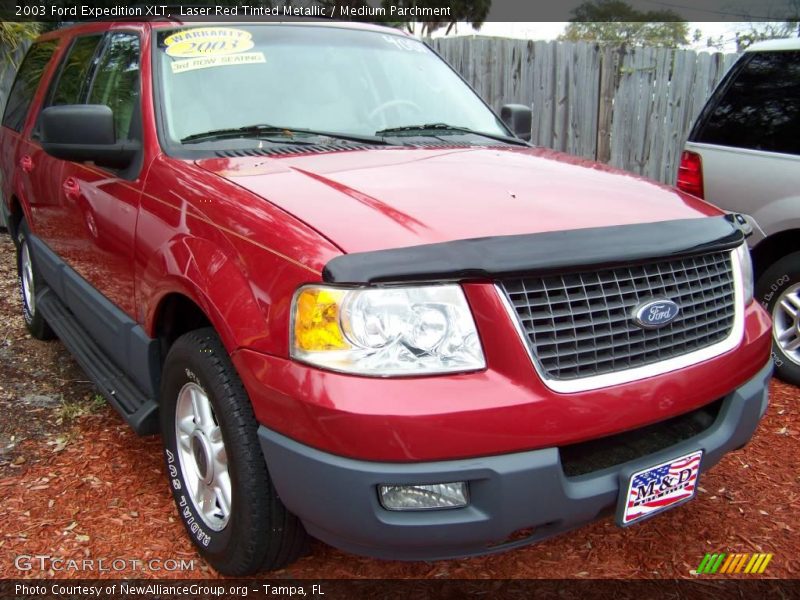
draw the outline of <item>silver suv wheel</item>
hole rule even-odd
[[[22,292],[22,296],[26,307],[32,316],[35,312],[35,292],[33,266],[27,241],[23,241],[20,258],[20,277]]]
[[[789,287],[782,292],[772,310],[774,340],[785,356],[796,364],[800,365],[800,282]]]
[[[175,425],[179,460],[189,492],[189,496],[197,512],[208,527],[215,531],[220,531],[226,526],[231,514],[232,488],[225,445],[208,396],[202,387],[190,381],[181,388],[177,401]]]
[[[27,329],[33,338],[40,340],[52,339],[55,334],[37,308],[36,294],[43,291],[45,287],[34,263],[33,255],[29,238],[29,230],[24,219],[18,224],[17,237],[17,270],[22,308],[22,315]]]

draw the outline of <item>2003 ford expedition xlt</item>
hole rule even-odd
[[[613,512],[624,527],[692,499],[703,472],[750,439],[767,406],[771,323],[752,295],[753,282],[744,221],[682,191],[528,144],[531,109],[507,104],[499,117],[425,44],[392,28],[342,23],[187,23],[164,21],[79,24],[48,33],[34,43],[19,70],[2,120],[2,206],[17,249],[24,320],[35,338],[58,336],[113,406],[137,432],[162,435],[168,482],[187,532],[202,555],[221,573],[244,574],[285,565],[303,552],[307,534],[352,552],[395,559],[435,559],[502,551],[536,541]]]

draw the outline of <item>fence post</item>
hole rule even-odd
[[[596,155],[596,160],[607,164],[611,157],[611,136],[613,113],[613,103],[619,66],[619,48],[609,45],[603,45],[600,60],[599,95],[598,107]]]

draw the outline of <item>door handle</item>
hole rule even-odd
[[[63,184],[63,189],[65,194],[68,199],[72,200],[76,200],[80,193],[80,186],[77,180],[72,177],[68,177]]]
[[[21,168],[24,172],[30,173],[34,168],[34,164],[32,159],[30,155],[24,155],[20,160],[19,164]]]

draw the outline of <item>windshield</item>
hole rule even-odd
[[[206,132],[265,125],[273,127],[370,136],[388,129],[436,122],[494,135],[508,135],[496,117],[458,76],[426,46],[417,40],[387,33],[329,27],[256,25],[205,26],[158,32],[156,58],[160,63],[160,84],[163,108],[163,129],[172,144]]]

